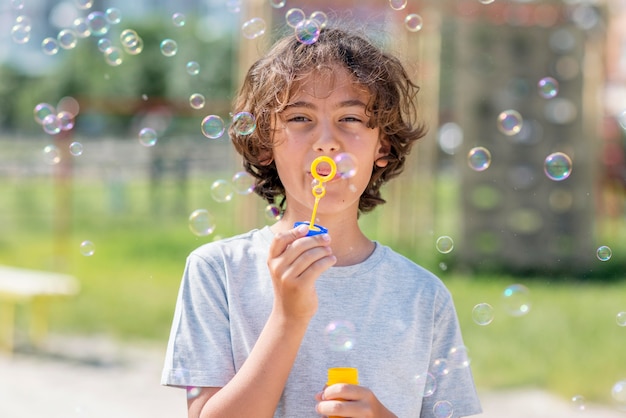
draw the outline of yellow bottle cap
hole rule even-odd
[[[346,367],[339,367],[335,368],[328,368],[328,379],[327,386],[338,383],[342,383],[353,384],[358,385],[358,371],[356,368]]]

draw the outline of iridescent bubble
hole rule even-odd
[[[561,181],[567,179],[570,175],[572,171],[572,161],[569,156],[561,152],[556,152],[547,156],[544,162],[544,172],[549,179],[556,181]]]
[[[337,169],[337,174],[342,178],[346,179],[351,178],[355,176],[357,172],[357,161],[353,154],[347,153],[341,153],[334,157],[334,161],[336,165]]]
[[[423,26],[423,21],[422,17],[418,14],[409,14],[405,17],[404,21],[404,25],[407,30],[411,32],[417,32],[421,30]]]
[[[265,216],[268,221],[276,221],[281,219],[282,217],[282,212],[280,208],[276,205],[274,204],[269,204],[265,207],[264,212]]]
[[[424,397],[430,397],[435,393],[437,385],[437,381],[434,375],[428,372],[415,376],[415,383],[419,391],[417,396]]]
[[[620,312],[616,315],[616,322],[618,326],[622,327],[626,327],[626,312],[624,311]]]
[[[177,27],[181,27],[185,26],[186,22],[186,18],[184,14],[182,13],[177,12],[172,15],[172,21],[173,25]]]
[[[326,344],[331,350],[345,352],[354,348],[355,328],[351,322],[343,320],[338,320],[330,323],[326,326],[324,332]]]
[[[11,7],[15,10],[22,10],[24,7],[24,1],[22,0],[11,0]]]
[[[286,0],[270,0],[270,3],[273,8],[281,8],[285,6],[286,2]]]
[[[506,312],[511,315],[517,317],[525,315],[530,311],[531,307],[530,291],[527,287],[521,284],[514,284],[507,287],[502,294],[503,306]]]
[[[89,27],[92,36],[98,37],[103,36],[107,34],[110,28],[110,24],[105,14],[99,11],[95,11],[88,14],[86,21]]]
[[[302,21],[306,18],[304,11],[298,8],[291,8],[286,12],[285,16],[286,22],[290,27],[294,28]]]
[[[77,18],[73,21],[73,28],[79,38],[86,38],[90,36],[91,35],[91,31],[87,22],[85,18],[81,17]]]
[[[53,55],[57,54],[59,50],[59,46],[57,41],[56,39],[51,37],[46,37],[42,42],[42,50],[44,54],[49,55]]]
[[[265,34],[266,28],[266,22],[262,18],[256,17],[243,23],[241,30],[244,37],[248,39],[254,39],[259,37]]]
[[[136,31],[135,31],[131,29],[124,29],[120,34],[120,40],[123,46],[132,46],[138,42],[139,36]]]
[[[484,171],[490,166],[491,162],[491,155],[489,150],[483,147],[474,147],[469,151],[468,156],[468,163],[469,167],[475,171]]]
[[[104,53],[105,51],[113,46],[112,42],[110,39],[106,38],[102,37],[104,38],[100,38],[97,43],[97,46],[100,51]]]
[[[319,27],[322,29],[326,27],[328,22],[328,16],[322,11],[315,11],[310,15],[309,19],[318,23]]]
[[[194,61],[189,61],[186,65],[186,70],[188,74],[194,76],[199,74],[200,70],[200,66],[198,62]]]
[[[454,410],[452,405],[449,401],[445,400],[443,401],[439,401],[434,404],[433,408],[433,412],[434,418],[450,418],[454,415]]]
[[[187,388],[186,386],[186,391],[187,399],[193,399],[199,396],[201,392],[201,387],[189,386]]]
[[[256,127],[256,119],[252,114],[248,112],[243,111],[236,113],[233,117],[232,122],[235,132],[239,135],[250,135],[255,131]]]
[[[304,44],[309,45],[313,44],[319,39],[320,33],[320,27],[316,20],[307,19],[298,23],[295,28],[295,34],[298,41]]]
[[[472,318],[475,323],[482,326],[489,325],[493,321],[494,317],[494,309],[490,304],[486,303],[480,303],[475,305],[472,311]]]
[[[80,243],[80,253],[84,256],[90,256],[94,255],[95,251],[95,247],[94,243],[88,240],[86,240]]]
[[[70,29],[63,29],[58,33],[57,37],[58,45],[62,48],[67,50],[75,48],[78,40],[78,36],[74,30]]]
[[[626,411],[626,380],[622,380],[615,383],[612,388],[611,394],[618,408],[623,411]]]
[[[57,104],[57,110],[59,113],[66,112],[75,117],[79,114],[80,109],[80,105],[78,101],[74,98],[70,96],[66,96],[61,98]]]
[[[234,196],[234,192],[233,187],[228,181],[222,179],[218,179],[213,182],[210,188],[210,192],[213,199],[217,202],[223,203],[228,202],[232,200]]]
[[[56,114],[52,114],[45,117],[42,122],[42,127],[44,131],[48,134],[52,135],[56,135],[60,133],[62,129],[61,122]]]
[[[83,145],[79,142],[75,142],[77,141],[70,143],[69,149],[70,153],[74,156],[78,156],[82,155],[83,151]]]
[[[555,97],[558,93],[559,87],[558,81],[551,77],[545,77],[540,79],[537,85],[538,87],[538,91],[541,97],[548,99]]]
[[[43,121],[46,116],[56,114],[55,108],[51,104],[45,103],[38,103],[34,108],[34,118],[37,123],[41,125]]]
[[[222,136],[225,130],[224,122],[222,118],[216,115],[210,115],[205,117],[202,121],[201,126],[201,130],[204,136],[211,139],[216,139]]]
[[[612,254],[612,251],[610,247],[606,246],[599,246],[596,252],[597,258],[601,261],[607,261],[611,258]]]
[[[194,109],[200,109],[204,108],[206,101],[204,95],[203,95],[199,93],[194,93],[190,96],[189,100],[190,106]]]
[[[436,376],[444,376],[448,374],[449,374],[450,370],[449,365],[448,367],[447,359],[441,358],[439,358],[434,360],[430,368],[431,372]]]
[[[54,145],[46,145],[43,150],[43,159],[47,164],[52,165],[58,164],[61,160],[61,153],[59,149]]]
[[[190,230],[194,235],[199,236],[206,236],[212,234],[214,231],[216,226],[214,217],[208,210],[204,209],[198,209],[193,211],[190,215],[188,219],[188,225]]]
[[[178,47],[177,42],[171,39],[165,39],[161,42],[160,46],[161,54],[167,57],[171,57],[176,55],[178,51]]]
[[[71,130],[74,126],[75,121],[74,116],[73,114],[67,111],[60,111],[57,115],[57,117],[60,123],[61,130],[66,131],[67,131]]]
[[[436,250],[443,254],[447,254],[451,252],[454,248],[454,243],[453,239],[449,236],[440,236],[436,241]]]
[[[406,0],[389,0],[389,4],[392,9],[397,11],[405,9],[407,5],[408,1]]]
[[[143,39],[141,37],[137,37],[133,42],[129,42],[128,44],[122,44],[123,48],[128,54],[133,55],[137,55],[141,53],[143,51],[144,45]]]
[[[104,51],[104,57],[107,64],[111,66],[120,66],[123,62],[123,53],[121,49],[115,46],[111,46]]]
[[[147,128],[142,128],[139,132],[138,137],[140,144],[146,147],[151,147],[157,144],[158,136],[154,129],[146,127]]]
[[[241,171],[234,174],[231,181],[233,187],[237,193],[241,195],[245,195],[249,194],[253,192],[255,187],[255,181],[254,177],[247,172]]]
[[[576,395],[571,398],[571,399],[573,407],[577,409],[577,410],[584,411],[586,408],[586,402],[585,398],[581,395]]]
[[[30,39],[31,35],[31,29],[29,26],[21,24],[16,24],[12,27],[11,34],[12,38],[15,43],[19,44],[23,44],[27,43]]]
[[[83,10],[90,9],[93,5],[93,0],[75,0],[75,2],[78,8]]]
[[[29,16],[24,15],[20,15],[15,18],[14,23],[16,25],[23,25],[29,29],[27,30],[32,30],[32,21]]]
[[[469,367],[470,363],[470,359],[469,354],[467,347],[463,346],[457,346],[451,348],[448,354],[447,358],[447,362],[451,370],[452,369],[458,369],[465,368]]]
[[[521,115],[518,111],[510,109],[502,112],[498,115],[497,122],[498,129],[505,135],[510,136],[514,135],[520,132],[522,128],[523,123],[523,119]]]
[[[120,23],[122,18],[122,14],[121,12],[118,8],[112,7],[105,10],[105,16],[107,20],[110,24],[111,24],[115,25]]]

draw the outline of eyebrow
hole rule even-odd
[[[361,107],[366,108],[367,106],[365,103],[358,99],[351,99],[339,102],[335,107],[337,108],[352,107]],[[314,109],[317,107],[313,103],[305,101],[298,101],[293,103],[287,104],[283,110],[287,110],[291,108],[303,108]]]

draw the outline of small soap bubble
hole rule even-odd
[[[626,311],[621,311],[623,312],[619,312],[616,316],[616,322],[618,326],[622,327],[626,327]]]
[[[392,9],[397,11],[405,9],[407,5],[408,1],[406,0],[389,0],[389,4]]]
[[[404,21],[404,25],[407,30],[411,32],[417,32],[421,30],[423,26],[423,21],[422,17],[418,14],[410,14],[405,17]]]
[[[139,132],[138,137],[140,144],[146,147],[151,147],[157,144],[158,136],[154,129],[146,127],[147,128],[142,128]]]
[[[475,171],[484,171],[490,166],[491,162],[491,154],[489,150],[483,147],[473,147],[469,152],[467,157],[469,167]]]
[[[445,400],[443,401],[439,401],[434,404],[433,408],[433,412],[434,418],[450,418],[454,415],[454,410],[452,405],[449,401]]]
[[[92,241],[86,240],[80,243],[80,253],[84,256],[93,256],[95,252],[95,246]]]
[[[248,39],[254,39],[259,37],[265,34],[266,28],[266,22],[262,18],[256,17],[243,23],[241,30],[244,37]]]
[[[190,106],[194,109],[200,109],[204,108],[206,101],[204,95],[203,95],[199,93],[194,93],[189,97],[189,102]]]
[[[74,126],[75,121],[74,116],[73,114],[68,111],[60,111],[57,115],[60,124],[61,130],[66,131],[67,131],[71,130]]]
[[[521,284],[514,284],[507,287],[502,294],[503,305],[506,312],[511,315],[517,317],[525,315],[530,311],[531,305],[530,292],[528,288]]]
[[[208,210],[204,209],[198,209],[193,211],[190,215],[188,219],[188,225],[190,230],[194,235],[199,236],[205,236],[209,235],[213,233],[216,227],[214,217]]]
[[[74,141],[70,144],[69,149],[70,153],[74,156],[79,156],[83,154],[83,145],[79,142]]]
[[[185,26],[186,22],[186,18],[184,14],[182,13],[177,12],[172,15],[172,21],[173,25],[177,27],[181,27]]]
[[[626,411],[626,380],[622,380],[615,383],[612,388],[611,394],[618,408],[623,411]]]
[[[61,153],[59,149],[54,145],[46,145],[43,150],[43,156],[44,162],[50,165],[54,165],[58,164],[61,160]]]
[[[612,254],[612,251],[610,247],[606,246],[601,246],[597,248],[596,254],[597,258],[601,261],[607,261],[611,258]]]
[[[104,53],[108,49],[112,47],[113,45],[111,40],[103,37],[98,40],[97,45],[98,50]]]
[[[43,121],[46,116],[56,114],[55,108],[51,104],[45,103],[38,103],[34,108],[34,117],[36,122],[41,125]]]
[[[61,122],[56,114],[50,114],[45,117],[42,122],[42,127],[45,133],[52,135],[56,135],[60,133],[62,129]]]
[[[467,347],[463,346],[458,346],[451,348],[448,354],[447,359],[448,364],[451,369],[458,369],[465,368],[469,367],[470,363],[470,359],[469,354]]]
[[[282,212],[280,208],[276,205],[274,204],[269,204],[265,207],[264,211],[265,217],[268,221],[277,221],[281,219],[282,217]]]
[[[74,30],[70,29],[63,29],[58,33],[57,37],[58,45],[62,48],[67,50],[75,48],[77,44],[78,39],[78,35]]]
[[[450,370],[449,365],[448,367],[447,359],[441,358],[439,358],[434,360],[430,368],[430,369],[435,376],[444,376],[448,374],[449,374]]]
[[[586,409],[586,402],[585,398],[581,395],[574,395],[571,399],[573,407],[578,410],[583,411]]]
[[[216,139],[221,137],[225,130],[224,122],[222,118],[216,115],[210,115],[205,117],[202,121],[201,126],[201,130],[204,136],[211,139]]]
[[[201,388],[192,386],[188,386],[187,388],[186,386],[186,391],[187,399],[194,399],[199,396],[201,392]]]
[[[160,46],[161,54],[167,57],[171,57],[176,55],[178,51],[178,47],[177,42],[171,39],[165,39],[161,42]]]
[[[120,66],[123,62],[123,53],[121,49],[115,46],[111,46],[105,50],[103,54],[105,59],[106,63],[111,66]]]
[[[11,7],[15,10],[22,10],[24,7],[24,1],[22,0],[11,0]]]
[[[86,18],[81,17],[77,18],[73,21],[73,28],[77,34],[78,38],[86,38],[90,36],[91,35],[91,31],[89,25],[86,20]]]
[[[186,65],[186,70],[188,74],[194,76],[199,74],[200,70],[200,66],[198,62],[194,61],[188,61]]]
[[[556,181],[561,181],[567,179],[570,175],[572,171],[572,162],[571,158],[567,155],[561,152],[556,152],[547,156],[544,162],[544,172],[549,179]]]
[[[16,25],[23,25],[29,30],[33,29],[32,28],[32,21],[29,16],[24,15],[20,15],[15,18],[14,23]]]
[[[494,316],[494,309],[490,304],[486,303],[480,303],[475,305],[472,311],[472,318],[475,323],[479,325],[484,326],[488,325],[493,322]]]
[[[256,119],[252,114],[248,112],[243,111],[235,114],[232,119],[232,124],[236,133],[243,136],[252,134],[256,128]]]
[[[440,236],[436,241],[436,247],[439,252],[443,254],[447,254],[451,252],[454,248],[454,242],[452,238],[448,236]]]
[[[298,8],[291,8],[286,12],[285,16],[286,22],[290,27],[294,28],[301,22],[306,18],[304,11]]]
[[[131,29],[124,29],[120,34],[120,42],[121,42],[123,46],[132,46],[138,42],[139,36],[136,31],[135,31]]]
[[[79,114],[80,109],[80,105],[78,101],[74,98],[70,96],[66,96],[61,98],[57,104],[57,108],[59,113],[66,112],[75,117]]]
[[[420,397],[430,397],[435,393],[437,385],[437,381],[434,375],[428,372],[415,376],[415,383],[419,391]]]
[[[247,195],[253,192],[255,187],[255,181],[254,177],[247,172],[241,171],[234,174],[231,181],[234,189],[238,194],[243,195]]]
[[[286,0],[270,0],[270,3],[273,8],[281,8],[285,6],[286,2]]]
[[[110,24],[105,14],[99,11],[95,11],[88,14],[86,21],[89,27],[92,36],[98,37],[103,36],[107,34],[110,28]]]
[[[115,25],[120,23],[122,19],[122,14],[119,8],[112,7],[108,8],[105,12],[105,16],[106,18],[109,23]]]
[[[504,134],[508,136],[512,136],[517,134],[521,131],[523,124],[523,119],[521,115],[518,111],[510,109],[502,112],[498,115],[497,122],[498,129]]]
[[[318,24],[321,30],[322,29],[326,27],[328,22],[328,16],[322,11],[315,11],[310,15],[309,19],[318,23]]]
[[[357,165],[356,158],[352,154],[345,152],[347,153],[341,153],[334,157],[334,161],[336,165],[337,169],[337,174],[342,178],[346,179],[351,178],[355,176],[357,172]]]
[[[30,39],[31,35],[31,29],[29,26],[21,24],[16,24],[12,27],[11,34],[12,38],[15,43],[19,44],[23,44],[27,43]]]
[[[84,10],[90,9],[93,5],[93,0],[75,0],[75,2],[78,8]]]
[[[226,0],[226,7],[229,12],[234,13],[239,13],[241,10],[241,0]]]
[[[47,55],[53,55],[57,54],[59,50],[59,46],[57,40],[51,37],[47,37],[42,41],[42,45],[41,43],[43,53]]]
[[[297,24],[295,28],[296,39],[300,42],[304,44],[309,45],[313,44],[319,39],[320,33],[320,26],[315,20],[305,19]]]
[[[133,55],[138,55],[143,51],[144,45],[143,39],[136,34],[137,33],[132,34],[133,30],[131,33],[127,32],[125,37],[122,42],[122,47],[128,54]]]
[[[210,192],[213,199],[217,202],[223,203],[228,202],[232,200],[234,196],[234,191],[232,185],[227,181],[222,179],[218,179],[213,182],[210,188]]]
[[[354,346],[355,328],[351,322],[342,320],[332,322],[327,325],[324,331],[326,343],[331,350],[336,351],[342,351],[342,352],[351,350]]]
[[[539,94],[542,98],[550,99],[554,97],[558,94],[559,85],[557,80],[551,77],[545,77],[540,79],[537,85]]]

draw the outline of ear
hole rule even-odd
[[[382,168],[387,166],[388,162],[387,158],[390,152],[390,144],[386,138],[381,138],[379,148],[375,156],[375,160],[374,162],[375,166]]]

